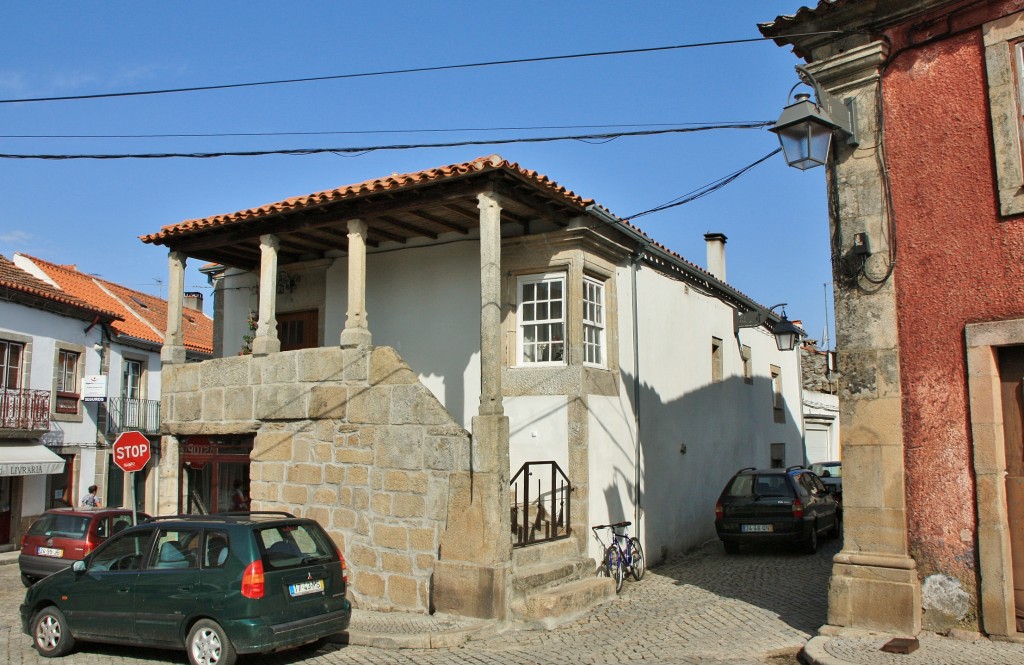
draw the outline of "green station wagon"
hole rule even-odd
[[[152,518],[150,522],[125,529],[70,568],[45,578],[30,587],[20,608],[23,631],[32,637],[35,649],[45,658],[68,654],[79,640],[178,649],[184,648],[194,665],[231,665],[239,654],[269,652],[302,645],[314,645],[348,628],[352,609],[346,597],[347,573],[344,557],[317,522],[283,513],[256,512]]]

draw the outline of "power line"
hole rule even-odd
[[[647,136],[676,133],[687,133],[723,129],[758,129],[775,124],[771,121],[752,122],[645,130],[641,131],[543,137],[529,137],[408,144],[402,144],[356,147],[311,148],[241,151],[182,153],[135,153],[113,154],[8,154],[0,153],[0,159],[29,159],[52,160],[93,159],[103,160],[122,159],[210,158],[230,156],[245,157],[276,155],[302,156],[329,153],[363,153],[376,151],[458,147],[477,145],[496,145],[518,143],[535,143],[571,140],[582,141],[608,140],[630,136]]]
[[[282,132],[239,132],[217,133],[164,133],[142,134],[68,134],[60,135],[52,134],[30,135],[0,135],[1,139],[141,139],[164,138],[213,138],[307,136],[439,133],[499,131],[563,130],[570,129],[603,129],[617,127],[658,127],[703,126],[711,123],[680,123],[626,123],[582,125],[555,125],[487,127],[439,128],[357,130],[337,130]],[[748,123],[760,121],[745,120],[732,123]]]
[[[642,48],[617,50],[550,56],[544,56],[448,65],[408,68],[366,72],[238,83],[133,91],[48,97],[0,99],[0,104],[49,102],[113,98],[219,90],[348,79],[443,71],[517,64],[523,64],[619,55],[625,55],[716,46],[733,45],[781,39],[783,37],[759,37]],[[820,32],[789,35],[785,37],[844,34],[840,31],[824,31]]]
[[[748,165],[686,194],[660,206],[625,217],[631,221],[643,216],[686,204],[703,197],[720,189],[734,181],[742,175],[780,152],[781,148],[776,149]]]

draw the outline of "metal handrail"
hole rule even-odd
[[[514,536],[513,547],[519,547],[567,538],[572,534],[571,515],[571,495],[573,488],[566,474],[555,461],[525,462],[509,483],[513,493],[511,512],[512,531]],[[535,475],[537,491],[535,497],[531,497],[531,479]],[[547,472],[534,471],[534,467],[548,467]],[[543,479],[548,481],[546,491],[542,484]]]
[[[50,391],[26,389],[1,389],[0,394],[0,428],[24,430],[50,430]]]
[[[114,397],[107,400],[107,432],[113,434],[128,431],[137,431],[148,434],[158,434],[160,429],[160,401]]]

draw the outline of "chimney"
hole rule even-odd
[[[706,233],[704,236],[707,248],[707,271],[722,282],[726,282],[726,268],[725,245],[728,237],[721,233]]]
[[[200,292],[185,292],[183,295],[183,305],[185,308],[189,308],[201,311],[203,310],[203,294]]]

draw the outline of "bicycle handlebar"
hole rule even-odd
[[[591,528],[595,531],[599,529],[610,528],[622,528],[626,527],[631,526],[632,522],[630,521],[623,521],[621,522],[612,524],[600,525],[596,525]]]

